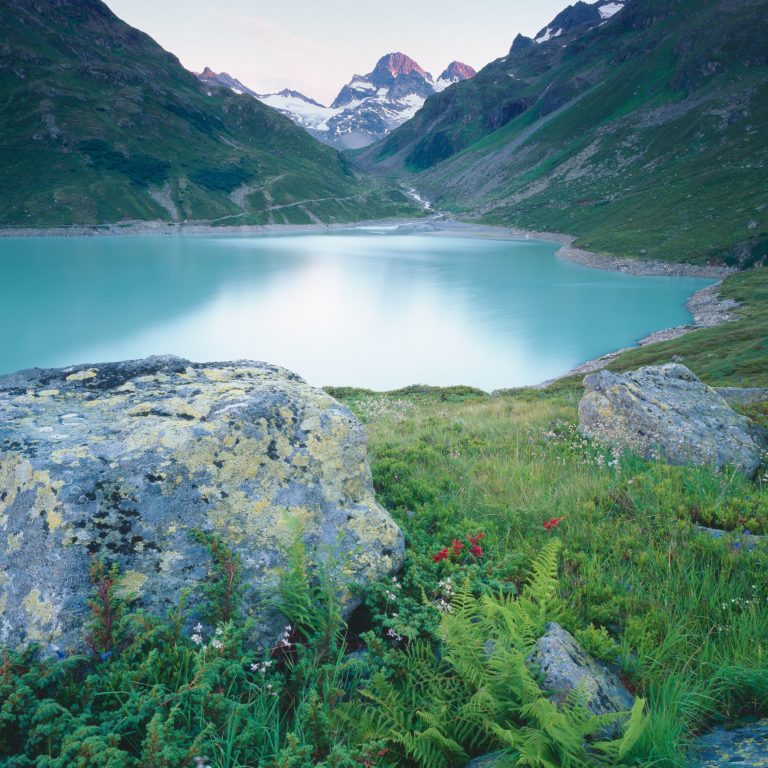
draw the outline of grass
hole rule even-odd
[[[768,713],[768,592],[762,574],[768,559],[768,546],[746,552],[737,534],[731,540],[714,541],[693,527],[699,522],[725,526],[729,507],[742,512],[748,498],[762,511],[750,523],[766,531],[768,496],[765,479],[754,484],[730,474],[717,475],[708,469],[674,468],[629,457],[616,459],[584,443],[575,432],[575,390],[562,392],[468,399],[415,396],[350,396],[346,400],[368,424],[373,473],[382,501],[394,511],[413,549],[437,549],[455,537],[482,529],[489,558],[483,577],[489,582],[521,582],[527,560],[552,536],[542,527],[545,520],[563,516],[558,528],[565,547],[560,591],[568,607],[567,626],[574,631],[592,625],[606,628],[619,645],[626,678],[649,702],[650,724],[645,737],[647,754],[663,765],[685,765],[683,743],[709,722]],[[739,531],[746,521],[731,519],[730,525]]]
[[[768,117],[768,68],[756,52],[765,47],[764,24],[754,3],[728,9],[715,1],[666,3],[643,0],[617,14],[608,24],[566,41],[567,45],[550,44],[515,52],[486,66],[476,77],[430,99],[413,119],[391,133],[382,143],[355,156],[357,163],[383,173],[402,174],[438,207],[488,223],[575,234],[578,245],[600,253],[677,262],[728,263],[749,266],[764,263],[768,252],[768,222],[763,180],[768,157],[764,135]],[[501,118],[510,103],[521,107],[505,113],[513,119]]]
[[[629,688],[645,701],[645,715],[623,760],[608,756],[602,764],[686,768],[694,737],[716,723],[732,723],[768,715],[768,546],[745,547],[740,530],[768,531],[768,475],[751,482],[734,473],[671,466],[616,453],[580,438],[576,423],[577,387],[490,396],[467,387],[410,387],[384,394],[344,387],[332,391],[366,423],[375,493],[402,526],[408,547],[405,567],[396,580],[372,584],[347,625],[334,605],[334,585],[304,559],[302,547],[293,547],[281,588],[281,607],[291,626],[288,646],[261,653],[247,646],[247,629],[237,618],[238,593],[228,575],[238,571],[238,559],[215,539],[209,541],[213,574],[204,591],[212,617],[197,639],[188,635],[183,605],[165,620],[134,614],[116,603],[114,590],[99,587],[105,571],[95,568],[94,615],[88,633],[100,643],[93,654],[54,661],[5,652],[0,663],[0,759],[7,768],[178,768],[205,754],[213,768],[311,768],[462,766],[470,756],[504,746],[532,732],[560,757],[548,765],[593,766],[582,759],[584,744],[545,724],[553,715],[511,668],[529,653],[525,639],[506,649],[493,616],[520,623],[533,607],[537,631],[555,617],[594,653],[616,665]],[[524,598],[532,562],[542,557],[554,564],[553,581],[545,573],[537,601]],[[486,642],[490,631],[504,665],[465,652]],[[734,530],[718,541],[695,528],[701,522]],[[434,559],[444,547],[455,554]],[[470,552],[470,537],[483,549]]]

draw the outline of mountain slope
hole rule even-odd
[[[598,251],[665,259],[757,263],[768,253],[768,200],[764,178],[768,155],[768,4],[762,0],[628,0],[621,3],[575,4],[541,31],[534,40],[517,36],[508,55],[490,64],[473,78],[429,99],[413,119],[355,158],[361,166],[385,173],[410,176],[409,182],[438,205],[487,221],[577,234],[580,244]]]
[[[0,156],[0,225],[38,226],[105,223],[126,220],[217,220],[221,223],[304,222],[319,220],[350,220],[410,210],[410,204],[399,194],[372,187],[335,152],[315,142],[289,120],[251,98],[222,91],[209,91],[148,36],[122,22],[99,0],[49,0],[43,3],[7,0],[0,5]]]
[[[209,84],[215,83],[238,93],[248,93],[281,112],[322,142],[341,149],[360,148],[380,139],[414,115],[431,94],[445,90],[449,85],[474,77],[475,69],[455,60],[444,70],[436,81],[413,60],[403,53],[390,53],[380,58],[372,71],[366,75],[354,75],[350,82],[343,86],[331,106],[326,107],[298,92],[286,89],[275,94],[258,94],[227,73],[216,74],[207,68],[197,77]]]

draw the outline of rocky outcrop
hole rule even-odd
[[[254,642],[271,642],[279,632],[283,619],[270,607],[288,546],[302,536],[310,559],[338,564],[343,581],[341,598],[348,611],[354,604],[347,587],[395,571],[402,563],[404,544],[399,528],[373,498],[363,428],[345,407],[286,370],[262,363],[240,362],[196,364],[171,356],[121,363],[19,372],[0,379],[0,646],[35,642],[50,650],[82,648],[88,585],[89,554],[120,563],[123,593],[136,595],[140,608],[159,614],[176,604],[183,589],[192,590],[190,623],[197,622],[195,588],[209,573],[210,555],[190,534],[195,528],[217,535],[242,557],[246,611],[254,620]]]
[[[647,458],[659,458],[673,464],[709,464],[719,467],[731,465],[752,476],[761,463],[761,447],[753,433],[748,419],[735,413],[719,394],[704,384],[685,366],[677,363],[658,366],[648,366],[622,375],[604,370],[584,378],[585,393],[579,404],[580,430],[585,436],[631,450]]]
[[[547,625],[545,635],[538,639],[531,660],[542,672],[541,687],[550,693],[554,702],[561,703],[575,689],[580,686],[586,698],[586,704],[590,711],[597,715],[628,712],[634,704],[634,698],[622,683],[617,674],[590,656],[572,636],[557,623],[552,622]],[[621,735],[622,723],[618,721],[612,725],[600,730],[600,737],[616,738]]]

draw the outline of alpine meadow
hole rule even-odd
[[[0,768],[720,768],[768,766],[768,0],[595,0],[570,4],[392,2],[385,9],[348,1],[196,4],[173,0],[2,0],[0,15]]]

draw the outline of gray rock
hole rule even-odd
[[[718,387],[715,391],[725,399],[730,405],[750,405],[768,400],[768,388],[751,387],[747,388],[731,387]]]
[[[730,730],[720,728],[697,740],[693,750],[697,760],[693,763],[696,768],[734,768],[741,765],[755,768],[768,766],[768,718],[750,725]]]
[[[465,765],[465,768],[508,768],[513,765],[512,759],[503,752],[495,752],[475,758]]]
[[[754,550],[757,545],[768,542],[768,536],[764,535],[755,535],[750,532],[740,531],[726,531],[719,529],[696,525],[695,530],[707,535],[714,539],[727,541],[735,551],[742,549],[749,551]]]
[[[584,377],[585,393],[579,404],[580,431],[587,437],[629,449],[647,458],[661,458],[673,464],[711,464],[717,467],[733,465],[749,475],[754,474],[761,462],[761,447],[754,436],[748,419],[735,413],[717,392],[704,384],[685,366],[678,364],[645,367],[625,374],[602,371]]]
[[[635,699],[622,683],[617,674],[588,654],[570,633],[554,622],[547,624],[545,635],[538,639],[530,661],[540,668],[542,675],[541,687],[552,694],[553,701],[560,703],[578,686],[582,687],[589,710],[597,715],[630,711]],[[618,722],[600,731],[600,737],[615,738],[621,735],[622,724]]]
[[[349,586],[396,571],[403,561],[404,544],[400,529],[374,499],[362,427],[346,407],[283,368],[248,361],[196,364],[170,356],[122,363],[24,371],[0,379],[0,646],[37,642],[47,649],[82,649],[90,553],[121,564],[123,593],[137,595],[139,607],[160,614],[176,604],[182,589],[198,586],[209,572],[210,556],[189,534],[195,527],[218,535],[242,556],[246,611],[256,622],[254,642],[274,642],[283,620],[270,605],[289,546],[299,534],[306,544],[309,560],[338,562],[344,585],[340,596],[348,611],[355,605]],[[197,621],[193,597],[191,623]]]

